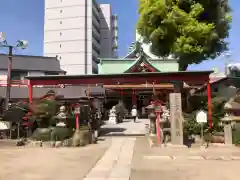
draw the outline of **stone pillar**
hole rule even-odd
[[[171,131],[171,138],[172,144],[177,145],[183,145],[183,125],[182,108],[181,93],[170,93],[170,99],[169,97],[170,103],[170,113]]]
[[[155,106],[151,105],[148,107],[149,113],[148,117],[150,121],[150,135],[156,135],[156,116],[154,111],[154,107]]]
[[[231,121],[228,121],[224,123],[224,143],[227,145],[232,145],[233,144],[232,135],[232,130]]]

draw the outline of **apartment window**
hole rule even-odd
[[[64,11],[60,10],[60,14],[61,13]]]
[[[60,21],[60,24],[62,24],[62,21]]]

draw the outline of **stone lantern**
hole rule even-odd
[[[221,121],[223,125],[224,129],[224,141],[226,145],[232,145],[233,143],[233,127],[235,127],[239,128],[238,125],[239,127],[240,118],[239,114],[240,110],[240,103],[236,102],[236,100],[239,96],[238,95],[232,98],[224,105],[224,109],[226,113],[224,118],[221,119]]]
[[[225,115],[225,117],[221,119],[224,129],[224,143],[227,145],[231,145],[233,144],[232,137],[232,128],[234,121],[233,122],[234,117],[232,116]]]
[[[149,113],[148,117],[150,121],[150,129],[149,131],[150,135],[156,135],[156,124],[155,126],[156,122],[155,107],[153,104],[150,104],[147,108]]]

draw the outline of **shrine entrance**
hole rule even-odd
[[[145,84],[140,84],[138,85],[134,84],[112,85],[104,85],[104,86],[106,93],[105,92],[106,98],[106,104],[107,104],[106,108],[110,109],[115,105],[117,104],[119,100],[122,100],[127,111],[130,113],[132,108],[134,105],[137,107],[138,113],[139,118],[147,118],[147,112],[146,108],[150,103],[150,102],[154,100],[155,96],[163,102],[166,102],[170,99],[168,98],[170,93],[174,92],[174,85],[169,83],[164,83],[155,85],[153,84],[147,83]],[[186,92],[186,89],[182,90]]]
[[[52,75],[44,76],[29,76],[25,78],[29,80],[29,99],[31,103],[33,96],[33,86],[40,85],[57,85],[62,84],[67,86],[76,85],[91,85],[95,86],[102,85],[106,87],[109,86],[113,86],[117,87],[121,85],[120,95],[123,96],[123,87],[131,85],[132,86],[141,85],[142,87],[145,83],[146,86],[152,85],[151,89],[158,85],[160,86],[167,82],[171,87],[171,91],[174,92],[170,97],[170,104],[173,103],[171,115],[171,128],[173,132],[171,133],[175,136],[179,136],[181,134],[180,131],[182,132],[182,120],[181,107],[182,109],[181,100],[181,90],[183,86],[183,82],[190,84],[207,84],[208,90],[208,115],[209,126],[212,127],[212,122],[211,99],[211,90],[209,80],[209,75],[213,71],[186,71],[182,72],[166,72],[168,73],[160,72],[150,72],[140,73],[138,72],[134,73],[112,74],[86,75],[64,75],[50,76]],[[132,93],[133,97],[132,100],[137,104],[136,97],[137,97],[135,93]],[[182,143],[181,137],[176,138],[176,144]],[[180,105],[179,107],[173,104],[176,103]]]
[[[163,78],[162,82],[149,81],[146,79],[140,82],[136,79],[132,79],[132,82],[122,82],[111,84],[104,84],[103,86],[106,90],[106,107],[110,109],[117,104],[119,100],[123,101],[125,107],[127,112],[130,113],[133,106],[136,106],[138,111],[138,116],[142,117],[147,117],[146,108],[152,100],[156,97],[165,103],[169,101],[169,94],[175,92],[175,86],[179,82],[174,82],[174,78],[170,79]],[[154,56],[149,50],[147,44],[144,44],[144,42],[137,40],[130,49],[128,54],[123,58],[108,59],[104,58],[100,58],[100,62],[98,67],[100,75],[110,75],[113,73],[119,74],[120,77],[123,74],[147,74],[154,73],[167,74],[178,73],[178,69],[179,65],[177,60],[173,58],[165,58],[165,59]],[[189,91],[190,86],[183,81],[178,81],[183,84],[181,84],[181,93],[185,96]]]

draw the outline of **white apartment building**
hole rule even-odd
[[[61,68],[69,74],[90,74],[98,72],[98,58],[101,57],[107,58],[116,57],[117,41],[117,16],[112,14],[111,5],[107,4],[97,4],[95,0],[45,0],[45,14],[44,37],[44,56],[48,56],[53,57],[57,56],[60,62]]]

